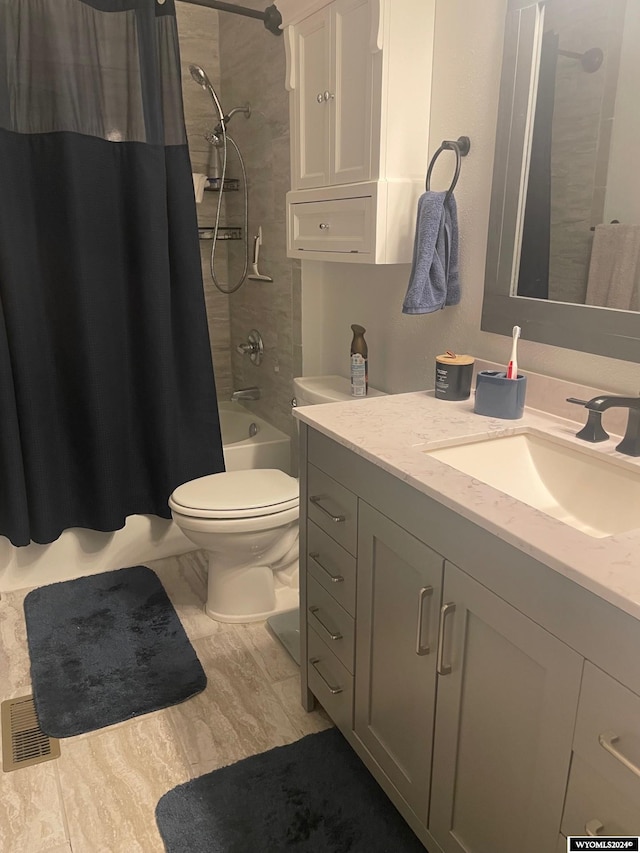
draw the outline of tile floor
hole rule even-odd
[[[321,709],[308,715],[300,706],[298,668],[262,622],[249,625],[225,625],[211,621],[202,611],[206,587],[202,554],[194,553],[147,563],[160,577],[206,672],[209,684],[204,692],[182,704],[94,732],[62,740],[60,759],[9,773],[0,772],[0,850],[4,853],[151,853],[165,850],[155,825],[154,808],[161,795],[178,784],[245,757],[294,741],[331,725]],[[3,594],[0,606],[0,701],[31,692],[22,601],[29,590]]]

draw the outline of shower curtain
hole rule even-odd
[[[548,300],[549,286],[551,236],[551,197],[552,185],[551,164],[553,121],[555,98],[557,56],[559,37],[556,32],[550,30],[544,33],[542,40],[536,106],[532,141],[527,194],[523,230],[517,295]]]
[[[203,294],[192,179],[183,114],[174,0],[0,0],[0,533],[17,546],[54,541],[67,527],[112,531],[122,527],[129,514],[170,515],[166,500],[177,484],[224,468]]]

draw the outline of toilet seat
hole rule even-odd
[[[205,519],[247,519],[273,515],[297,508],[299,504],[298,481],[278,469],[250,469],[208,475],[188,482],[177,487],[169,499],[170,508],[181,515]]]

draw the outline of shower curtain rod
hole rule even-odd
[[[266,8],[264,12],[260,12],[249,8],[215,0],[185,0],[188,4],[203,6],[221,11],[262,20],[266,29],[275,35],[281,35],[283,31],[279,28],[282,23],[282,17],[276,6],[272,5]]]

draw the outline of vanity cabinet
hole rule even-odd
[[[429,797],[436,684],[435,652],[437,643],[438,617],[442,586],[443,558],[365,502],[360,500],[358,522],[357,648],[355,690],[355,734],[421,822],[426,825]]]
[[[316,696],[431,853],[510,853],[516,847],[523,853],[554,853],[559,839],[584,659],[581,655],[473,576],[493,557],[476,548],[463,519],[332,440],[301,425],[301,632],[303,653],[301,668],[304,707],[310,708]],[[354,656],[340,659],[310,612],[319,582],[326,594],[341,588],[355,568],[355,610],[353,614]],[[317,671],[319,629],[324,657],[321,667],[334,660],[333,669],[320,684]],[[350,591],[340,606],[347,618],[353,597]],[[330,633],[346,634],[335,619],[328,623]],[[331,711],[337,697],[342,697],[339,717]],[[446,558],[450,552],[462,566]],[[320,523],[324,539],[318,540]]]
[[[291,190],[287,195],[287,253],[289,257],[362,263],[411,263],[417,201],[424,188],[428,156],[429,112],[435,12],[435,0],[324,0],[306,1],[293,14],[283,10],[287,56],[286,86],[290,93],[291,162]]]
[[[579,655],[460,569],[447,562],[445,566],[434,746],[433,777],[429,829],[445,853],[511,853],[516,848],[523,853],[553,850],[561,820],[583,661]]]

